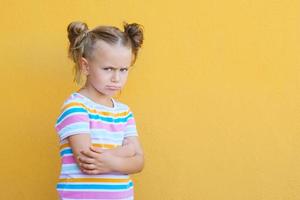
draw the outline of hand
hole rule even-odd
[[[109,150],[107,150],[91,146],[89,151],[81,151],[81,153],[78,157],[78,159],[79,165],[82,171],[83,172],[87,174],[94,175],[98,174],[109,173],[114,171],[114,168],[117,164],[118,158],[112,154],[111,154]]]
[[[126,137],[123,141],[123,145],[122,143],[123,146],[128,145],[132,144],[130,142],[130,139],[129,141]]]

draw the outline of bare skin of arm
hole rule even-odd
[[[73,135],[68,138],[68,140],[72,149],[74,157],[82,172],[83,171],[84,173],[84,169],[80,166],[80,162],[78,158],[83,155],[80,153],[83,152],[90,151],[90,149],[97,149],[98,154],[101,154],[105,152],[109,152],[112,156],[121,157],[130,157],[134,155],[135,154],[134,147],[128,140],[124,140],[123,145],[118,147],[111,150],[104,149],[98,148],[93,147],[92,144],[91,139],[89,134],[85,133],[78,133],[80,134]],[[103,167],[105,172],[112,172],[113,164],[115,164],[114,160],[109,159],[107,163],[103,162]]]
[[[139,138],[134,136],[132,137],[128,137],[126,138],[129,147],[134,149],[134,156],[118,156],[118,151],[120,150],[115,149],[109,150],[105,150],[93,147],[90,148],[90,150],[85,150],[81,151],[81,154],[78,159],[80,167],[81,167],[83,172],[87,174],[100,174],[110,172],[117,172],[129,174],[133,174],[142,171],[144,164],[144,156],[142,148],[138,139]]]
[[[79,162],[78,157],[79,156],[81,151],[84,151],[89,149],[91,145],[91,140],[89,134],[86,133],[83,133],[79,134],[73,135],[68,138],[69,143],[72,149],[73,154],[74,158],[76,161],[79,166]]]

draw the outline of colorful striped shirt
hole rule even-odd
[[[122,103],[112,99],[114,106],[110,107],[99,104],[79,93],[75,92],[70,95],[61,108],[61,112],[56,122],[55,127],[60,139],[61,172],[57,186],[57,190],[62,200],[70,200],[87,199],[91,200],[106,199],[133,200],[133,183],[128,174],[115,173],[95,175],[88,175],[81,172],[73,156],[73,153],[68,141],[69,136],[77,134],[89,134],[91,138],[93,146],[109,149],[122,145],[124,137],[138,136],[133,115],[128,106]]]

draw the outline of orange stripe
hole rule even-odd
[[[60,150],[61,150],[67,147],[71,147],[70,146],[68,143],[64,143],[66,144],[60,145]]]
[[[115,182],[113,183],[122,182],[128,182],[131,180],[127,178],[125,179],[115,179],[99,178],[72,178],[70,179],[59,179],[59,182]]]
[[[116,147],[119,145],[107,144],[102,144],[94,143],[96,144],[91,144],[95,147],[103,148],[107,149],[111,149]],[[61,150],[68,147],[70,148],[70,147],[69,143],[66,143],[60,146],[60,150]]]
[[[87,110],[94,114],[100,114],[106,116],[119,117],[123,117],[129,114],[129,111],[119,113],[113,114],[115,113],[105,112],[96,111],[96,109],[91,109],[85,106],[84,104],[76,102],[74,102],[72,103],[67,104],[62,108],[62,112],[68,108],[74,106],[78,106],[82,107]]]
[[[105,144],[91,144],[95,147],[98,147],[107,149],[111,149],[116,147],[119,145]]]

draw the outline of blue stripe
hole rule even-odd
[[[129,118],[133,117],[132,113],[131,113],[125,117],[120,118],[104,117],[98,114],[90,114],[90,113],[88,114],[90,119],[98,119],[102,120],[106,122],[124,123],[128,121]],[[70,114],[75,113],[89,113],[83,108],[70,108],[72,109],[65,110],[61,116],[58,119],[56,123],[57,124],[59,124],[64,118]]]
[[[66,154],[72,154],[72,152],[73,154],[72,149],[64,149],[64,150],[60,152],[61,157],[62,156]]]
[[[63,113],[59,118],[57,121],[57,124],[61,122],[59,121],[62,121],[63,117],[64,118],[68,115],[76,112],[87,113],[87,111],[83,108],[72,108],[70,109],[69,109],[63,112]]]
[[[123,121],[123,123],[127,122],[130,117],[132,117],[132,114],[130,114],[127,116],[122,118],[118,118],[104,117],[101,116],[96,114],[89,114],[89,118],[91,119],[95,119],[97,120],[99,119],[104,121],[107,122],[122,123]]]
[[[133,186],[133,184],[131,181],[130,183],[123,185],[110,185],[92,184],[86,184],[82,185],[76,184],[60,184],[62,183],[57,184],[57,189],[109,189],[113,190],[122,189],[127,189]]]

